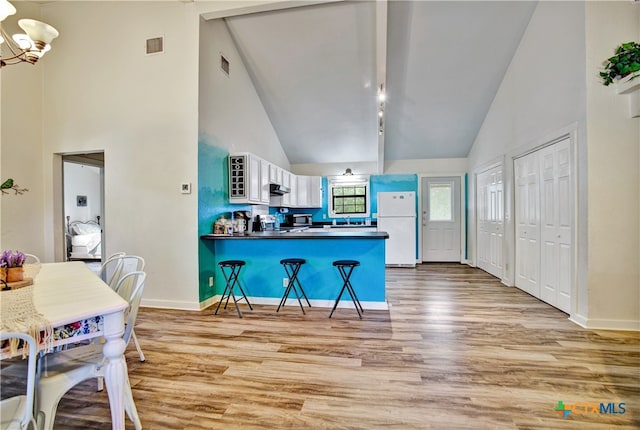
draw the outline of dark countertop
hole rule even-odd
[[[202,235],[200,239],[207,240],[223,240],[262,239],[389,239],[388,232],[354,232],[334,231],[331,229],[309,229],[299,232],[291,232],[270,231],[245,233],[245,235],[216,235],[212,234]]]

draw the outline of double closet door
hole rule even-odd
[[[516,254],[516,286],[534,296],[566,312],[570,312],[571,302],[573,255],[573,189],[571,183],[571,160],[570,141],[568,138],[514,160],[516,186],[515,192]]]

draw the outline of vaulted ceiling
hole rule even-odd
[[[465,157],[470,149],[516,50],[535,7],[536,2],[514,1],[397,1],[383,2],[358,1],[329,3],[230,17],[226,21],[290,163],[378,162],[389,160]],[[382,82],[388,99],[384,102],[383,133],[379,133],[377,90]]]

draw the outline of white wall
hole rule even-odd
[[[416,173],[432,175],[437,174],[447,175],[452,174],[459,174],[467,172],[468,164],[467,158],[444,158],[440,159],[426,159],[385,161],[384,174]]]
[[[460,174],[467,171],[467,158],[450,158],[448,159],[427,159],[405,160],[387,160],[384,164],[384,174],[442,174],[446,175],[451,174]],[[354,173],[363,174],[369,174],[373,175],[377,174],[377,163],[363,163],[295,164],[291,166],[292,172],[297,174],[323,176],[339,175],[343,173],[346,168],[351,168]]]
[[[69,216],[71,221],[80,221],[97,220],[97,216],[101,216],[102,209],[101,204],[100,177],[100,167],[77,164],[78,163],[64,162],[64,211],[66,216]],[[83,207],[77,205],[77,195],[87,196],[87,205]]]
[[[577,218],[575,243],[577,264],[576,282],[571,319],[588,327],[640,329],[639,230],[639,178],[638,174],[640,131],[638,120],[627,118],[627,101],[599,83],[598,74],[603,62],[621,42],[640,38],[640,8],[627,1],[602,2],[540,2],[469,155],[469,170],[474,173],[497,161],[505,160],[505,253],[507,266],[504,281],[513,286],[514,244],[513,205],[513,157],[521,154],[564,134],[572,137],[576,172]],[[471,257],[475,262],[475,222],[469,224]],[[470,191],[476,187],[470,174]]]
[[[586,9],[587,106],[588,198],[588,272],[587,276],[588,310],[581,322],[590,327],[616,328],[640,328],[640,118],[630,118],[628,110],[628,96],[617,95],[614,88],[601,86],[598,74],[604,60],[612,55],[615,48],[623,42],[640,40],[640,6],[625,1],[615,2],[587,2]]]
[[[290,170],[289,161],[282,147],[228,30],[224,21],[219,19],[208,21],[201,20],[200,33],[201,48],[200,55],[199,127],[201,139],[210,144],[227,149],[231,152],[250,152],[285,169]],[[225,74],[220,67],[220,59],[221,53],[230,63],[230,74]]]
[[[504,162],[505,222],[505,270],[502,281],[509,285],[514,285],[515,248],[513,214],[513,158],[549,141],[568,133],[573,137],[580,155],[585,151],[584,133],[586,117],[585,108],[585,52],[584,29],[584,2],[539,2],[519,46],[469,154],[469,195],[470,199],[469,246],[469,259],[477,264],[476,250],[475,197],[475,174],[496,163]],[[586,245],[580,239],[578,245],[582,250],[580,255],[585,255]],[[577,165],[578,172],[583,172],[585,166]]]
[[[325,176],[342,175],[348,167],[350,168],[354,174],[368,174],[372,175],[377,174],[377,162],[359,162],[357,163],[300,163],[291,165],[291,171],[296,174],[300,175],[319,176]]]
[[[61,34],[48,56],[44,75],[43,106],[48,113],[43,120],[44,179],[47,184],[44,190],[45,209],[41,215],[49,225],[44,238],[49,262],[54,248],[54,201],[58,198],[53,183],[55,154],[78,152],[105,151],[105,205],[104,212],[106,255],[119,250],[146,258],[148,275],[143,304],[198,309],[197,224],[197,193],[186,195],[180,192],[181,182],[197,182],[198,17],[193,5],[180,2],[57,2],[43,6],[45,20],[58,28]],[[145,38],[160,36],[165,37],[165,54],[145,56]]]
[[[0,236],[1,247],[19,248],[38,254],[46,262],[62,257],[63,202],[60,153],[105,151],[105,221],[107,253],[123,250],[146,257],[148,278],[143,305],[199,309],[198,275],[197,194],[184,195],[179,192],[181,182],[191,182],[197,191],[198,93],[198,62],[200,14],[240,8],[265,7],[277,1],[217,2],[54,2],[42,4],[15,2],[19,14],[2,22],[7,26],[22,17],[39,18],[57,28],[61,35],[53,42],[53,48],[37,66],[20,65],[1,69],[2,93],[1,167],[2,177],[12,177],[31,190],[23,196],[2,197]],[[144,54],[145,38],[165,36],[165,54],[150,56]]]
[[[2,82],[2,108],[0,140],[1,151],[0,168],[0,182],[12,177],[19,186],[30,190],[24,194],[16,196],[12,193],[1,197],[0,249],[19,249],[43,257],[45,253],[43,238],[44,230],[43,213],[43,188],[45,181],[42,174],[42,131],[40,127],[42,119],[42,105],[41,100],[43,71],[46,66],[47,55],[41,62],[34,66],[23,64],[0,68],[0,78]],[[21,2],[13,2],[19,12],[2,22],[3,29],[10,34],[22,32],[17,25],[17,19],[26,17],[41,19],[39,6],[35,3]]]

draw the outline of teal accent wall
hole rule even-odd
[[[198,143],[198,237],[204,234],[212,233],[214,222],[223,214],[229,219],[232,211],[241,210],[250,210],[250,205],[230,205],[228,191],[228,151],[217,146],[215,138],[201,134]],[[215,289],[215,279],[221,276],[215,265],[214,249],[205,241],[199,240],[199,298],[200,302],[222,292]],[[214,276],[214,288],[209,287],[209,280],[210,276]]]
[[[418,209],[417,205],[418,178],[416,174],[391,174],[387,175],[374,175],[370,177],[371,195],[371,213],[373,214],[378,212],[377,199],[377,192],[389,192],[412,191],[416,193],[416,214]]]
[[[385,239],[378,238],[364,239],[284,239],[235,239],[201,240],[209,248],[215,250],[216,262],[231,259],[246,260],[246,265],[242,270],[240,276],[242,285],[248,297],[281,298],[284,292],[283,278],[287,276],[279,262],[283,258],[303,258],[307,261],[302,267],[298,276],[307,296],[311,300],[335,300],[343,283],[337,270],[331,263],[340,259],[357,259],[362,264],[355,268],[351,280],[359,300],[371,302],[385,302]],[[225,283],[223,276],[216,278],[216,291],[222,292]],[[350,301],[349,296],[346,292],[342,300]],[[290,300],[295,300],[295,294],[291,293]]]

